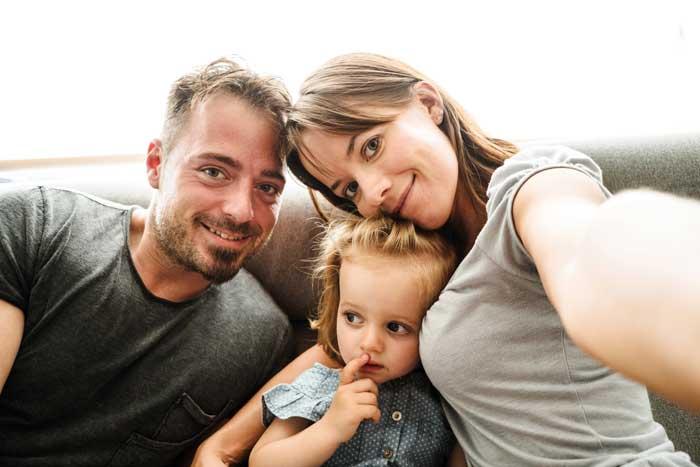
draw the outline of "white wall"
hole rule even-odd
[[[400,58],[428,74],[462,102],[487,131],[496,136],[518,139],[623,136],[700,130],[700,3],[696,0],[560,0],[384,1],[380,0],[326,1],[299,0],[277,1],[61,1],[30,1],[4,2],[0,9],[0,48],[1,52],[0,159],[81,155],[131,154],[144,152],[149,139],[158,135],[169,83],[179,75],[220,56],[236,54],[257,70],[281,76],[294,94],[305,75],[331,56],[350,51],[373,51]]]

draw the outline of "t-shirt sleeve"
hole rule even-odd
[[[269,426],[275,418],[286,419],[293,417],[301,417],[313,422],[318,421],[329,408],[339,384],[339,374],[337,370],[331,369],[316,362],[311,368],[302,373],[290,384],[281,384],[274,387],[265,393],[262,398],[263,412],[263,422],[265,426]]]
[[[24,311],[28,308],[32,284],[36,273],[38,253],[43,233],[44,223],[44,204],[43,193],[39,187],[31,188],[12,188],[0,190],[0,300],[6,301]]]
[[[610,196],[610,192],[604,187],[600,168],[589,156],[564,146],[541,146],[526,148],[508,160],[494,172],[487,190],[487,223],[479,237],[477,244],[491,259],[508,272],[539,281],[534,263],[517,235],[512,214],[513,201],[520,187],[533,176],[545,170],[556,168],[569,168],[583,173],[598,184],[605,196]]]

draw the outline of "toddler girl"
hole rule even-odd
[[[328,368],[318,363],[302,374],[291,384],[278,385],[263,395],[264,420],[268,428],[251,452],[250,466],[385,465],[407,466],[465,465],[464,456],[457,444],[443,414],[438,394],[420,368],[418,348],[419,330],[426,311],[436,299],[455,267],[456,256],[450,244],[438,232],[418,231],[411,223],[384,218],[353,218],[332,222],[323,241],[317,272],[323,287],[317,318],[311,323],[324,350],[344,368],[339,370]]]

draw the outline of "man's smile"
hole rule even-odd
[[[225,240],[235,241],[239,241],[246,240],[254,235],[248,234],[243,234],[237,233],[239,234],[226,233],[222,231],[216,229],[203,223],[203,224],[208,230],[221,238]]]

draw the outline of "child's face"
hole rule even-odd
[[[339,274],[340,298],[337,319],[337,336],[340,353],[346,363],[366,353],[370,355],[370,361],[360,370],[358,377],[371,379],[378,384],[406,375],[417,366],[419,359],[418,346],[420,325],[425,312],[419,290],[418,275],[414,268],[409,265],[407,259],[363,256],[342,260]]]

